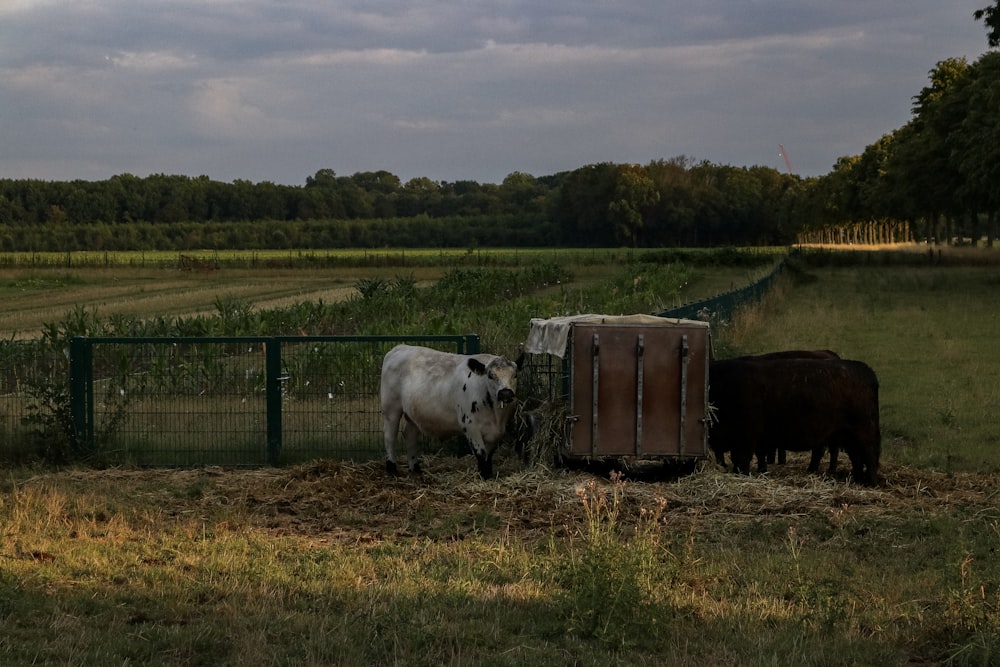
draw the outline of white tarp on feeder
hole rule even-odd
[[[551,354],[561,358],[565,355],[569,332],[573,324],[579,323],[588,324],[611,324],[615,325],[634,324],[649,326],[682,326],[708,328],[710,324],[702,321],[674,318],[668,318],[645,314],[625,315],[618,316],[594,314],[579,315],[549,318],[531,318],[530,323],[530,330],[524,351],[533,354]]]

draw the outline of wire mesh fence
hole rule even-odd
[[[538,353],[540,354],[526,354],[518,371],[518,396],[526,409],[534,409],[546,402],[567,400],[570,392],[570,371],[568,360],[551,354]]]
[[[398,342],[412,342],[447,351],[478,352],[478,336],[368,337],[301,337],[170,339],[87,339],[79,341],[73,394],[75,426],[85,445],[105,459],[139,465],[257,465],[299,462],[319,458],[366,460],[380,456],[383,448],[379,388],[382,357]],[[79,378],[93,373],[93,381]]]
[[[261,341],[164,340],[138,342],[125,339],[88,341],[91,382],[83,396],[88,405],[73,404],[82,449],[107,462],[143,465],[259,465],[267,462],[267,429],[265,357],[266,347]],[[74,401],[80,401],[80,392],[74,392]]]
[[[298,462],[317,458],[366,459],[382,456],[382,427],[378,393],[382,356],[402,341],[452,352],[478,353],[478,335],[457,336],[357,337],[136,338],[74,338],[65,351],[39,341],[5,345],[0,351],[0,460],[13,461],[42,457],[53,460],[79,458],[102,464],[157,466],[219,465],[242,466]]]
[[[368,459],[380,456],[383,449],[381,412],[379,397],[380,369],[383,356],[395,344],[382,341],[357,341],[350,343],[286,342],[283,347],[282,392],[282,461],[299,461],[336,454],[340,458]],[[448,351],[456,351],[455,343],[437,347]]]
[[[61,351],[48,348],[35,341],[8,340],[0,343],[0,430],[0,456],[9,461],[29,460],[38,451],[44,451],[46,446],[46,431],[60,420],[60,413],[52,408],[59,405],[61,399],[66,399],[66,358]]]

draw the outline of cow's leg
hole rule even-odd
[[[404,416],[403,438],[406,448],[408,460],[408,468],[411,473],[421,473],[419,458],[419,445],[420,431],[416,424],[411,421]]]
[[[839,447],[838,443],[835,441],[830,444],[829,450],[830,452],[830,459],[828,468],[828,472],[831,476],[835,474],[838,464]]]
[[[420,431],[416,424],[404,417],[403,438],[406,445],[408,460],[408,466],[411,473],[420,473],[421,471],[419,460],[419,443]]]
[[[721,451],[715,451],[715,457],[717,464],[724,468],[727,467],[725,457],[725,453]]]
[[[880,445],[876,439],[874,446],[868,446],[861,440],[856,443],[856,447],[859,449],[858,456],[864,467],[862,483],[868,486],[878,486],[879,482],[878,467],[879,469],[879,453]]]
[[[490,479],[493,477],[492,460],[492,452],[489,452],[483,457],[477,455],[477,464],[479,473],[482,479]]]
[[[753,456],[753,448],[748,446],[741,445],[730,450],[730,456],[733,466],[734,473],[749,474]]]
[[[877,465],[868,452],[859,451],[856,449],[852,449],[847,451],[852,463],[852,471],[851,476],[854,481],[863,485],[873,487],[878,485]]]
[[[821,461],[826,449],[826,445],[822,444],[821,445],[817,445],[812,448],[810,462],[807,468],[808,472],[813,473],[817,472]],[[831,445],[831,451],[835,448]],[[833,460],[831,456],[831,464]]]
[[[852,478],[857,482],[869,486],[878,486],[878,471],[879,443],[877,439],[864,439],[853,435],[844,439],[842,446],[851,461],[852,469]]]
[[[865,461],[863,455],[855,448],[849,448],[847,452],[852,465],[852,470],[851,477],[855,482],[866,485],[873,485],[868,483],[868,476],[865,470]]]
[[[492,469],[492,462],[493,448],[486,446],[482,439],[469,435],[469,441],[471,449],[476,458],[479,472],[482,479],[487,479],[492,478],[493,474]]]
[[[726,450],[721,447],[721,445],[715,444],[714,446],[710,439],[709,446],[713,453],[717,464],[724,468],[726,467],[725,452]]]
[[[758,445],[754,450],[757,458],[757,469],[759,473],[767,473],[768,453],[774,451],[773,447],[769,445],[766,447],[762,445]],[[748,467],[749,469],[749,462]]]
[[[827,473],[832,476],[837,474],[837,458],[842,448],[849,453],[852,448],[854,439],[850,434],[841,431],[832,435],[826,445],[828,445],[830,450],[830,465],[827,469]],[[825,446],[820,446],[813,449],[813,457],[809,465],[809,472],[816,472],[819,468],[820,461],[823,457],[823,453],[828,448]]]
[[[776,447],[769,449],[766,459],[768,464],[772,464],[776,462],[782,465],[786,464],[786,450],[782,447]]]
[[[389,474],[397,474],[397,469],[394,452],[395,443],[398,436],[399,424],[403,412],[384,411],[383,422],[383,426],[386,457],[386,469]]]

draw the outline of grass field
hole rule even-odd
[[[724,333],[721,337],[743,353],[788,349],[833,349],[844,357],[860,359],[873,367],[880,379],[880,406],[884,457],[897,462],[945,471],[1000,472],[1000,350],[996,336],[1000,328],[1000,265],[965,267],[877,267],[807,270],[785,297],[773,299],[742,331]]]
[[[763,476],[737,476],[710,465],[678,479],[609,479],[578,470],[523,469],[508,452],[498,456],[499,480],[481,481],[468,458],[428,457],[423,476],[385,476],[381,462],[355,464],[326,461],[257,470],[15,469],[0,481],[0,663],[192,665],[988,665],[1000,662],[1000,484],[995,443],[999,353],[991,347],[996,326],[998,273],[992,267],[870,267],[802,269],[764,304],[716,333],[720,350],[730,353],[825,347],[872,364],[880,377],[884,444],[883,484],[876,489],[806,472],[801,455]]]

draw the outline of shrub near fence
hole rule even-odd
[[[52,434],[66,431],[69,420],[68,404],[67,361],[65,351],[45,345],[40,341],[26,341],[9,340],[0,342],[0,460],[20,462],[39,456],[59,460],[58,453],[52,450]]]
[[[296,462],[317,458],[370,459],[382,452],[381,419],[378,390],[382,356],[396,343],[409,342],[464,353],[479,352],[479,337],[473,336],[349,336],[166,338],[73,338],[70,349],[70,408],[69,445],[76,455],[102,463],[164,466],[209,464],[254,466]]]

